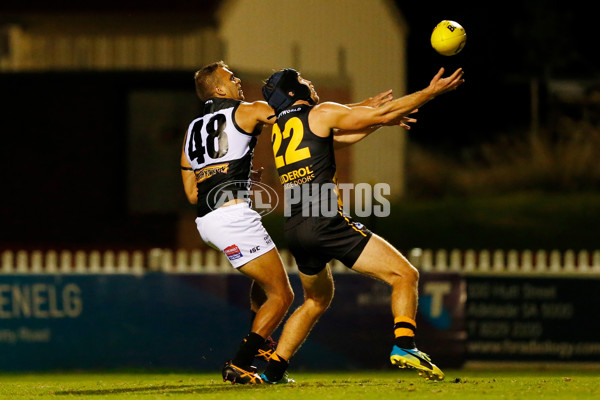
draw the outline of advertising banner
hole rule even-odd
[[[225,361],[233,356],[241,339],[250,329],[249,297],[249,280],[240,274],[176,274],[148,273],[143,275],[50,275],[1,275],[0,281],[0,370],[104,369],[109,368],[135,368],[219,370]],[[293,361],[294,368],[327,369],[376,368],[389,367],[388,357],[393,343],[393,319],[390,308],[390,287],[378,281],[350,273],[334,275],[336,294],[331,307],[325,314]],[[421,311],[418,317],[419,346],[433,355],[441,366],[445,360],[457,360],[456,356],[464,353],[464,332],[462,282],[457,275],[422,274],[421,287]],[[298,275],[290,275],[296,298],[290,312],[302,302],[302,292]]]
[[[468,340],[467,345],[467,356],[469,360],[592,361],[600,361],[600,328],[597,322],[600,305],[600,298],[596,296],[600,290],[600,280],[596,279],[568,278],[498,277],[467,277],[468,294],[466,308]]]

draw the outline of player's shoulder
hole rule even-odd
[[[348,109],[348,107],[342,104],[334,102],[329,101],[327,102],[320,103],[314,106],[312,111],[320,113],[321,112],[329,112],[339,110],[343,110]]]
[[[263,122],[266,122],[266,118],[267,119],[275,114],[275,111],[269,106],[267,102],[263,101],[259,101],[249,102],[242,101],[238,108],[238,112],[247,116],[259,119]]]
[[[248,121],[248,123],[253,124],[259,121],[259,122],[272,124],[275,120],[270,118],[275,114],[273,109],[264,101],[260,101],[248,102],[242,101],[239,105],[236,112],[236,119],[239,122]]]
[[[264,110],[262,109],[271,109],[271,108],[266,101],[263,101],[260,100],[256,101],[250,102],[242,101],[241,101],[238,107],[239,108],[252,109]]]
[[[273,109],[264,101],[257,101],[251,102],[241,101],[238,107],[238,112],[249,114],[257,114],[262,115],[266,114],[270,115],[274,114]]]
[[[328,121],[332,118],[334,118],[338,115],[346,113],[350,108],[342,104],[334,102],[325,102],[317,104],[313,107],[310,113],[311,120],[316,121],[324,120]]]

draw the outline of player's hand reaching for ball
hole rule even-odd
[[[411,130],[411,126],[408,124],[413,124],[417,122],[417,119],[413,118],[409,116],[402,116],[404,117],[399,117],[398,119],[391,121],[388,125],[390,126],[397,125],[407,130]],[[414,109],[414,110],[409,113],[411,114],[418,113],[418,109]]]
[[[430,91],[433,96],[435,96],[454,90],[464,82],[463,76],[464,72],[462,68],[458,68],[453,74],[445,78],[441,78],[446,70],[442,67],[434,77],[431,81],[429,85],[426,90]]]
[[[391,89],[380,93],[373,97],[369,98],[365,101],[364,101],[362,105],[372,107],[378,107],[383,105],[387,103],[393,99],[392,91]]]

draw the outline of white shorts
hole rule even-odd
[[[224,252],[234,268],[238,268],[250,261],[266,253],[276,247],[271,238],[262,224],[260,215],[246,203],[240,203],[234,205],[221,207],[214,210],[202,217],[198,217],[195,221],[200,235],[204,242],[216,249]]]

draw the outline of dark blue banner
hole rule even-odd
[[[140,275],[4,275],[0,277],[0,370],[100,369],[105,368],[161,368],[219,370],[224,362],[232,357],[241,338],[248,332],[250,325],[248,298],[249,280],[240,274],[156,274]],[[387,367],[393,339],[393,319],[390,309],[390,288],[383,283],[355,274],[335,274],[336,294],[330,310],[325,314],[293,361],[294,368],[326,369],[369,368]],[[462,284],[457,275],[422,274],[420,311],[418,318],[420,347],[431,354],[442,367],[445,362],[461,362],[464,349],[464,320],[462,316],[461,293]],[[290,275],[296,298],[292,311],[303,301],[298,275]]]
[[[600,328],[597,322],[600,305],[600,297],[596,296],[600,291],[600,280],[592,278],[586,279],[569,277],[555,278],[529,277],[468,277],[468,295],[466,307],[468,339],[468,358],[474,360],[575,361],[600,361]]]

